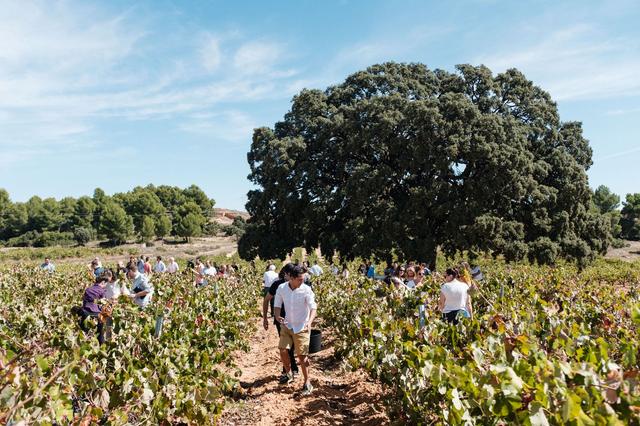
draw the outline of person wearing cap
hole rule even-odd
[[[317,307],[314,294],[311,287],[303,283],[304,279],[304,273],[302,268],[296,265],[290,270],[288,283],[279,287],[276,293],[274,305],[275,309],[275,319],[282,325],[281,330],[279,345],[281,359],[285,367],[286,374],[293,380],[289,359],[288,350],[293,344],[298,359],[298,363],[302,370],[304,378],[304,383],[301,393],[302,397],[308,395],[314,390],[309,378],[309,346],[311,326],[316,316]],[[286,308],[286,319],[281,316],[282,308]]]

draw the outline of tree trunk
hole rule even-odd
[[[432,246],[434,247],[429,247],[429,249],[426,254],[428,257],[428,266],[430,270],[431,271],[435,271],[437,258],[437,245]]]

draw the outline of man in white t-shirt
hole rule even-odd
[[[169,263],[167,267],[167,272],[171,273],[172,274],[177,273],[179,269],[179,267],[177,263],[174,258],[175,257],[170,257],[169,259]]]
[[[267,269],[267,270],[263,275],[263,287],[262,296],[264,297],[268,292],[270,288],[272,283],[278,279],[278,275],[275,271],[276,267],[274,264],[270,264]]]
[[[288,350],[293,344],[304,378],[304,384],[301,394],[303,396],[310,394],[313,389],[309,379],[309,346],[311,326],[316,316],[317,306],[312,288],[303,283],[304,275],[302,268],[297,265],[290,269],[289,282],[280,286],[277,290],[274,303],[275,313],[275,319],[282,325],[279,344],[280,356],[287,375],[292,379]],[[281,317],[281,310],[284,306],[286,313],[286,318]]]

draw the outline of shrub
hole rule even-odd
[[[68,246],[73,245],[75,241],[74,237],[74,233],[69,232],[44,231],[34,240],[33,245],[35,247],[49,247],[58,245],[63,246]]]
[[[8,239],[6,245],[10,247],[28,247],[33,246],[35,239],[39,237],[39,233],[36,231],[29,231],[21,235]]]
[[[74,228],[73,234],[74,238],[78,245],[83,246],[90,241],[95,238],[95,234],[92,229],[84,227],[78,227]]]

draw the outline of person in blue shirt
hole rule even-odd
[[[92,272],[95,278],[97,278],[102,275],[103,271],[104,273],[104,269],[101,264],[101,263],[97,257],[92,260],[92,261],[90,265],[90,269]]]
[[[145,274],[139,272],[136,265],[128,265],[127,277],[132,283],[132,287],[130,296],[139,307],[143,309],[151,302],[154,291],[153,287]]]
[[[369,278],[374,278],[375,272],[375,267],[372,263],[368,262],[367,263],[367,267],[366,276]]]
[[[143,273],[145,272],[145,262],[144,255],[141,255],[137,263],[137,268],[138,272]]]

